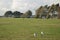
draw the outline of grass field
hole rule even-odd
[[[29,18],[31,19],[23,18],[25,19],[21,18],[0,18],[0,40],[60,40],[60,20],[58,19],[35,19]],[[36,32],[38,34],[36,38],[32,35]],[[44,33],[44,35],[42,37],[40,33],[42,30]]]

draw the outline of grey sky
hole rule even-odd
[[[10,10],[15,11],[16,10],[21,12],[25,12],[30,9],[31,11],[32,9],[33,14],[35,10],[42,5],[47,5],[45,4],[50,5],[54,3],[55,4],[60,2],[59,0],[0,0],[0,15],[2,15],[6,12],[4,11]]]
[[[0,0],[0,15],[4,15],[5,11],[6,11],[10,9],[12,4],[12,0]]]

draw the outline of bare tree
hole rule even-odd
[[[42,10],[43,12],[43,6],[39,7],[36,11],[36,18],[39,18],[41,15]]]
[[[60,3],[56,4],[56,9],[58,13],[58,19],[60,19],[60,8],[59,4]]]

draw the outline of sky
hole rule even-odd
[[[15,11],[19,11],[23,13],[24,13],[28,10],[30,10],[34,13],[32,14],[35,14],[35,10],[41,6],[42,4],[42,6],[47,5],[52,5],[53,3],[56,4],[60,2],[60,0],[0,0],[0,16],[5,15],[3,14],[7,11],[11,11],[10,10],[14,12]]]

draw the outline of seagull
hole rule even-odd
[[[41,32],[41,35],[44,35],[44,32]]]
[[[37,33],[34,33],[34,37],[37,37]]]

